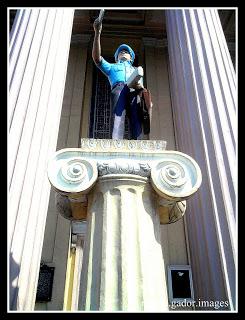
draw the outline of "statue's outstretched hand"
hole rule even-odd
[[[102,22],[99,21],[99,18],[96,18],[93,25],[95,33],[96,32],[97,33],[101,33],[102,29]]]

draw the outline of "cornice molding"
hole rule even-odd
[[[74,46],[84,46],[88,45],[91,39],[91,35],[87,34],[73,34],[71,37],[71,45]]]
[[[160,39],[148,37],[144,37],[143,36],[142,41],[144,45],[144,46],[161,48],[166,48],[168,45],[167,38]]]

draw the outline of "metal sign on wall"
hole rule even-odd
[[[38,285],[37,289],[36,302],[44,302],[51,301],[52,293],[53,282],[54,272],[54,267],[50,267],[44,264],[42,264],[40,268],[39,276]]]

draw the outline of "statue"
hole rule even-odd
[[[125,117],[127,116],[129,120],[130,138],[136,140],[142,139],[144,134],[149,134],[150,130],[150,122],[149,111],[152,105],[149,90],[145,89],[143,85],[143,67],[133,67],[133,63],[135,58],[135,54],[132,48],[128,44],[123,44],[118,47],[114,55],[115,63],[108,63],[101,55],[101,50],[100,37],[102,29],[102,22],[103,10],[101,10],[100,15],[94,22],[93,26],[95,32],[93,44],[92,55],[93,60],[96,65],[107,77],[111,86],[111,92],[112,126],[112,139],[123,139],[125,128]]]

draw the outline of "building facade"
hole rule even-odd
[[[163,140],[167,142],[167,150],[175,150],[186,153],[197,161],[202,173],[202,185],[196,194],[187,201],[187,209],[183,218],[172,224],[161,224],[161,244],[169,306],[171,311],[173,283],[170,278],[170,270],[190,270],[191,299],[197,302],[188,306],[186,310],[237,310],[237,251],[237,219],[236,215],[237,155],[237,108],[235,42],[235,19],[238,13],[235,8],[228,10],[208,9],[166,9],[160,10],[106,10],[101,37],[102,55],[112,62],[114,53],[120,44],[127,43],[133,48],[136,54],[135,66],[144,66],[144,86],[150,90],[153,102],[150,134],[144,137],[145,140]],[[9,104],[8,108],[9,130],[9,162],[8,169],[9,193],[8,237],[9,253],[9,309],[21,311],[40,310],[79,310],[80,276],[84,241],[86,237],[86,222],[77,225],[60,215],[55,204],[55,193],[50,187],[47,174],[47,165],[54,152],[64,148],[80,148],[81,138],[110,139],[109,82],[94,65],[91,54],[93,38],[93,21],[98,16],[99,10],[77,10],[67,9],[18,9],[11,25],[9,44]]]

